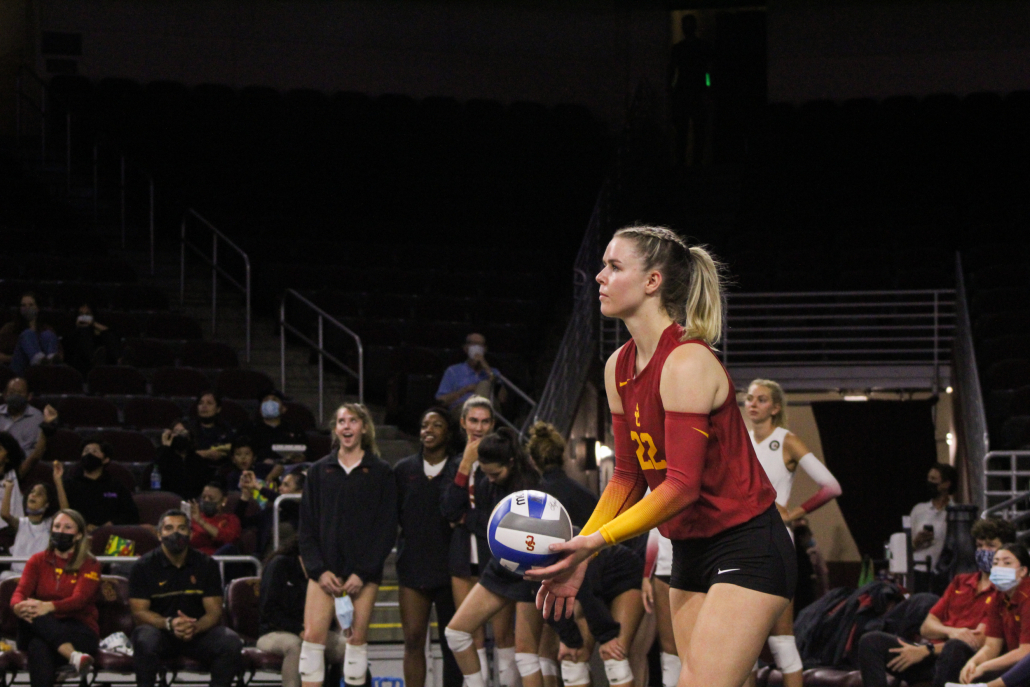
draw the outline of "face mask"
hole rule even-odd
[[[64,552],[70,550],[74,545],[74,540],[75,534],[64,532],[51,532],[50,537],[50,542],[54,549],[59,552]]]
[[[216,502],[206,501],[202,501],[199,503],[199,507],[202,514],[208,517],[214,516],[218,511],[218,505]]]
[[[474,359],[474,358],[483,356],[485,353],[485,346],[477,344],[469,344],[468,347],[468,355],[469,359]]]
[[[268,419],[274,419],[280,417],[280,406],[277,400],[267,400],[262,403],[260,408],[262,417]]]
[[[101,458],[91,453],[82,456],[80,460],[82,467],[85,472],[91,472],[96,470],[101,467],[102,467],[103,463]]]
[[[174,452],[179,453],[185,453],[189,451],[191,447],[191,442],[189,436],[185,435],[177,435],[172,438],[171,447]]]
[[[20,309],[21,316],[25,319],[29,321],[34,321],[38,315],[38,308],[31,306],[21,306]]]
[[[975,560],[978,568],[981,572],[991,574],[994,555],[994,551],[983,549],[977,549],[975,552]]]
[[[26,515],[30,516],[41,515],[45,513],[46,507],[34,509],[26,507],[24,508]]]
[[[172,534],[166,535],[161,538],[162,545],[171,555],[177,555],[183,552],[187,547],[190,538],[184,534],[176,532]]]
[[[926,487],[928,496],[932,499],[937,498],[940,494],[939,489],[940,485],[939,483],[927,482]]]
[[[84,314],[78,316],[77,320],[77,324],[83,326],[87,326],[93,323],[93,316],[91,315]]]
[[[19,414],[25,411],[28,404],[28,401],[26,396],[19,394],[10,394],[6,396],[6,401],[8,413],[13,414]]]
[[[996,566],[991,568],[990,575],[990,580],[996,588],[1003,592],[1011,591],[1018,583],[1016,576],[1016,569],[1000,567]]]

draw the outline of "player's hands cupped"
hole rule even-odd
[[[599,654],[602,660],[615,660],[620,661],[626,659],[626,652],[618,636],[599,646]]]
[[[344,584],[335,574],[330,571],[325,571],[320,575],[318,582],[319,587],[327,594],[334,597],[338,596],[344,592]]]
[[[545,618],[552,617],[551,612],[553,607],[555,619],[559,619],[564,611],[565,617],[571,617],[573,613],[575,597],[582,583],[590,557],[605,546],[606,542],[600,533],[594,533],[588,536],[577,536],[567,542],[550,545],[549,551],[565,555],[558,562],[550,566],[530,569],[525,576],[527,580],[542,582],[536,601],[537,608],[542,610]]]
[[[351,574],[343,585],[343,591],[347,593],[349,596],[354,597],[360,593],[364,583],[362,579],[356,574]]]

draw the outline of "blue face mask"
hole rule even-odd
[[[271,399],[263,401],[260,408],[262,417],[268,419],[274,419],[280,417],[280,403],[276,400]]]
[[[977,549],[975,552],[975,560],[979,570],[984,573],[990,574],[992,569],[994,555],[994,551],[983,549]]]
[[[1000,567],[996,566],[991,568],[990,576],[990,580],[996,588],[1003,592],[1009,591],[1016,587],[1018,583],[1016,576],[1016,569]]]

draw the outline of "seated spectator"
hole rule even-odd
[[[986,626],[986,638],[982,646],[968,661],[962,669],[958,679],[964,684],[978,683],[982,684],[1000,678],[1008,685],[1003,675],[1030,654],[1030,580],[1027,576],[1030,569],[1030,554],[1022,544],[1007,544],[994,553],[990,578],[998,592],[988,614]]]
[[[588,489],[568,476],[564,469],[565,442],[554,426],[538,420],[531,429],[530,438],[526,447],[528,453],[542,473],[540,485],[541,490],[556,497],[566,509],[574,526],[582,527],[594,512],[598,499]]]
[[[22,448],[16,439],[9,432],[0,432],[0,471],[3,475],[3,481],[11,483],[9,505],[12,517],[17,518],[24,516],[24,500],[19,481],[20,467],[25,461],[25,455]],[[0,529],[7,528],[9,524],[5,519],[0,525]]]
[[[199,497],[205,485],[215,479],[217,468],[213,463],[203,458],[194,448],[192,435],[185,421],[179,420],[162,433],[161,444],[157,453],[156,466],[160,473],[162,489],[178,494],[185,500],[192,500]]]
[[[85,532],[85,522],[80,514],[73,510],[62,510],[54,518],[47,548],[29,558],[10,603],[18,619],[18,648],[27,653],[30,682],[33,687],[49,687],[54,685],[61,664],[66,662],[75,678],[87,673],[99,648],[98,610],[95,601],[100,579],[100,565],[90,553],[89,539]]]
[[[242,528],[239,520],[235,514],[223,512],[226,500],[225,492],[219,483],[213,482],[204,487],[199,500],[191,501],[191,548],[207,555],[237,555],[239,551],[235,545],[240,537]]]
[[[486,362],[485,355],[487,350],[485,337],[477,333],[471,333],[466,338],[463,348],[467,355],[467,361],[450,366],[445,370],[436,394],[436,400],[453,412],[460,410],[465,400],[475,394],[489,399],[493,398],[493,385],[496,371]]]
[[[200,662],[210,673],[212,687],[231,687],[242,670],[242,642],[236,633],[221,624],[223,604],[221,575],[215,560],[189,547],[190,521],[186,513],[172,509],[163,515],[158,526],[161,546],[140,558],[133,566],[129,582],[130,607],[135,625],[132,638],[136,684],[141,687],[154,687],[161,660],[185,656]]]
[[[299,663],[304,625],[304,609],[309,581],[301,560],[299,543],[296,537],[290,537],[268,558],[261,580],[259,615],[259,637],[256,644],[257,649],[284,657],[281,671],[283,687],[301,687]],[[325,647],[325,663],[330,664],[340,664],[345,659],[346,641],[341,633],[329,630]],[[326,679],[326,684],[339,684],[338,676],[336,680]]]
[[[927,496],[931,499],[916,505],[910,512],[913,550],[913,555],[917,562],[915,566],[915,588],[924,591],[929,589],[929,573],[925,563],[919,562],[924,560],[928,555],[931,559],[929,570],[932,571],[943,549],[947,531],[947,506],[952,503],[952,494],[956,491],[958,484],[958,474],[955,468],[948,464],[938,463],[929,468],[926,485]],[[931,590],[939,594],[941,589]]]
[[[52,522],[59,505],[58,499],[54,486],[45,482],[34,485],[25,499],[25,515],[20,517],[12,515],[11,507],[12,495],[16,488],[16,480],[3,480],[3,499],[0,505],[0,516],[7,525],[15,531],[14,542],[10,549],[10,556],[29,557],[46,549],[49,543]],[[21,562],[11,563],[11,568],[0,574],[0,581],[20,575],[26,564]],[[55,460],[54,467],[54,481],[59,482],[63,473],[63,465]]]
[[[247,436],[238,436],[232,444],[232,458],[233,468],[226,477],[225,484],[225,492],[238,488],[244,472],[252,472],[255,479],[250,486],[254,491],[252,497],[256,499],[263,507],[266,500],[260,491],[279,477],[283,471],[283,466],[269,459],[257,463],[257,453],[255,443]]]
[[[111,365],[118,364],[121,356],[121,338],[107,326],[101,323],[90,304],[84,303],[79,307],[75,331],[70,340],[65,340],[66,356],[67,362],[81,372],[84,376],[96,365]]]
[[[205,391],[198,396],[195,403],[196,417],[190,424],[196,450],[201,457],[213,463],[219,463],[228,460],[234,432],[221,418],[221,398],[212,391]]]
[[[307,441],[305,436],[291,431],[282,420],[286,412],[283,395],[276,390],[263,397],[260,409],[260,418],[250,423],[241,432],[249,437],[258,460],[263,461],[279,461],[284,456],[273,450],[272,446],[293,445],[306,445]]]
[[[0,431],[10,432],[18,441],[27,457],[31,457],[31,463],[27,464],[24,474],[32,467],[45,450],[45,435],[54,431],[58,417],[57,410],[48,404],[42,412],[30,404],[31,394],[26,380],[18,376],[9,380],[5,392],[5,404],[0,407]]]
[[[999,605],[991,578],[992,564],[1004,541],[1015,539],[1016,532],[1011,523],[1000,519],[982,519],[974,523],[971,533],[976,542],[976,556],[977,572],[955,575],[944,594],[930,610],[920,629],[920,635],[930,640],[932,644],[914,643],[884,632],[867,632],[860,640],[857,658],[861,671],[863,684],[867,687],[887,687],[889,673],[909,683],[931,680],[938,687],[958,678],[963,666],[984,646],[991,611]],[[907,604],[926,594],[918,594],[910,598]]]
[[[129,490],[105,469],[114,452],[109,444],[96,438],[87,438],[82,443],[80,464],[73,469],[70,475],[66,475],[63,481],[63,487],[69,506],[82,514],[87,523],[87,532],[91,533],[99,526],[108,525],[139,524],[139,512]]]
[[[39,320],[39,309],[36,296],[31,292],[26,292],[21,297],[19,309],[12,320],[0,328],[0,363],[8,363],[17,376],[23,376],[29,366],[47,363],[59,363],[61,359],[59,339],[52,327]]]
[[[266,488],[258,489],[256,479],[253,472],[245,471],[242,476],[239,484],[240,496],[236,506],[236,515],[244,528],[256,528],[258,537],[258,552],[262,554],[267,551],[273,541],[274,515],[274,501],[279,495],[290,494],[302,495],[306,477],[303,472],[297,471],[286,474],[281,480],[277,491]],[[284,540],[297,533],[299,520],[299,501],[289,500],[280,503],[280,541]],[[254,493],[259,490],[266,501],[267,506],[252,516],[245,515],[250,503],[253,499]]]

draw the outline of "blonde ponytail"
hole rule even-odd
[[[722,337],[723,314],[721,265],[703,248],[696,245],[688,249],[692,265],[685,316],[685,339],[700,339],[711,345],[717,343]]]

